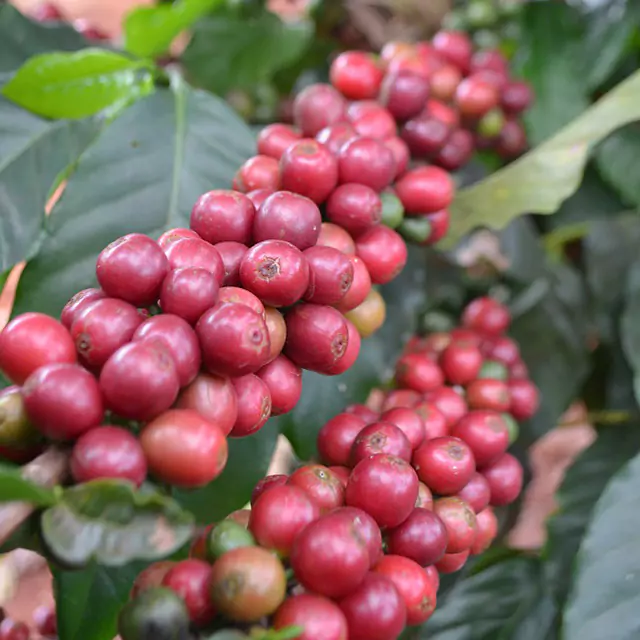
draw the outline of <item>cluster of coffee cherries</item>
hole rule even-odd
[[[199,532],[192,545],[189,559],[177,562],[165,561],[149,566],[135,582],[133,598],[122,613],[120,632],[123,640],[136,640],[141,618],[149,625],[163,602],[170,601],[184,627],[264,624],[276,630],[298,627],[298,640],[396,640],[406,626],[426,622],[435,609],[440,575],[460,570],[470,556],[485,552],[498,533],[498,522],[493,508],[511,504],[521,492],[524,472],[518,460],[506,450],[517,437],[518,421],[531,417],[537,408],[539,394],[527,375],[517,344],[505,334],[511,320],[508,308],[490,297],[474,299],[463,311],[461,326],[451,331],[412,339],[397,363],[394,389],[373,394],[367,405],[353,405],[327,422],[318,433],[317,446],[320,462],[303,465],[290,474],[269,475],[258,482],[251,497],[251,508],[236,511],[226,519]]]
[[[65,18],[56,5],[51,3],[45,2],[35,7],[31,15],[32,20],[42,23],[49,23],[64,22]],[[109,40],[109,36],[94,26],[84,19],[77,19],[72,22],[73,28],[85,38],[89,41],[97,42]]]
[[[41,606],[35,610],[33,617],[34,627],[38,635],[36,637],[46,640],[57,640],[57,627],[56,616],[54,608],[49,606]],[[0,608],[0,640],[29,640],[35,638],[29,627],[25,622],[16,621],[6,615],[4,611]]]

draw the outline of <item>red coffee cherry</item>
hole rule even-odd
[[[349,631],[348,640],[393,640],[398,638],[406,624],[407,618],[406,605],[390,578],[372,572],[367,575],[359,586],[340,601],[339,605],[346,617]]]
[[[414,452],[412,463],[421,481],[425,483],[434,493],[445,495],[452,495],[461,490],[469,481],[475,470],[475,462],[471,448],[459,438],[448,436],[427,441]]]
[[[185,268],[190,267],[201,268],[211,272],[215,277],[220,286],[224,279],[224,264],[220,255],[215,247],[203,240],[191,238],[184,238],[173,243],[165,250],[171,269]]]
[[[379,139],[383,140],[396,134],[396,123],[390,112],[374,100],[372,106],[361,113],[351,115],[352,111],[352,107],[360,103],[352,103],[348,111],[349,119],[357,134],[364,137]]]
[[[420,416],[423,421],[425,432],[425,442],[432,439],[448,435],[449,431],[449,426],[444,414],[438,409],[434,403],[427,401],[423,401],[414,406],[414,411]]]
[[[320,232],[321,214],[316,204],[308,198],[297,194],[284,191],[278,191],[267,198],[258,210],[254,221],[253,236],[255,242],[272,239],[290,242],[301,251],[315,245]]]
[[[367,424],[379,418],[380,412],[374,410],[368,406],[363,404],[356,404],[358,403],[349,405],[344,409],[344,413],[356,415],[364,420],[366,425]]]
[[[295,540],[308,525],[318,519],[320,512],[318,504],[299,487],[288,485],[271,487],[260,495],[252,506],[249,524],[249,528],[260,546],[277,551],[281,557],[287,557],[291,552]]]
[[[426,509],[431,511],[433,508],[433,495],[430,489],[423,483],[419,482],[418,496],[416,500],[415,507],[420,508]]]
[[[510,406],[511,400],[508,386],[504,381],[487,378],[474,380],[468,386],[466,392],[466,396],[470,409],[479,410],[483,409],[500,412],[508,411]]]
[[[350,475],[350,468],[343,466],[334,466],[336,465],[328,467],[340,481],[345,489]]]
[[[395,187],[397,195],[401,201],[407,215],[437,212],[448,207],[453,200],[455,188],[454,182],[449,174],[441,168],[433,166],[425,166],[409,171],[396,182]]]
[[[480,297],[469,303],[463,312],[462,319],[463,326],[467,327],[483,335],[492,336],[497,336],[505,332],[509,327],[511,320],[510,312],[507,307],[496,300],[489,297]]]
[[[321,458],[327,464],[347,466],[350,461],[351,448],[357,436],[367,423],[363,418],[357,415],[348,413],[341,413],[330,419],[321,429],[318,435],[316,445]]]
[[[44,314],[31,312],[19,315],[8,323],[0,333],[0,368],[11,381],[20,385],[35,371],[44,365],[58,363],[74,363],[76,359],[76,352],[72,337],[65,327],[56,320]]]
[[[296,578],[308,590],[332,598],[339,598],[353,592],[362,582],[369,569],[370,562],[368,548],[360,532],[354,525],[352,516],[338,512],[326,515],[304,527],[294,541],[290,559]],[[273,489],[262,496],[260,500],[268,498],[277,489]],[[286,487],[292,491],[295,487]]]
[[[457,497],[467,502],[476,514],[480,513],[483,510],[489,505],[491,492],[488,482],[481,473],[475,472],[467,484],[457,493]]]
[[[386,75],[382,83],[379,100],[398,121],[406,120],[419,114],[423,109],[429,94],[429,81],[415,73],[406,70]]]
[[[257,371],[266,363],[270,350],[269,336],[265,321],[260,315],[244,304],[234,303],[224,303],[217,305],[205,312],[196,325],[196,331],[202,352],[204,364],[211,373],[222,375],[240,376]]]
[[[433,163],[449,171],[456,171],[468,163],[473,155],[475,148],[475,141],[472,133],[464,129],[456,129],[450,135],[445,144],[433,158]]]
[[[380,223],[382,214],[382,203],[378,194],[371,188],[361,184],[350,183],[339,186],[331,195],[326,206],[327,216],[331,221],[345,230],[355,237]]]
[[[265,492],[275,487],[287,484],[289,476],[284,474],[275,474],[266,476],[257,482],[252,492],[250,501],[253,506],[259,497]]]
[[[338,164],[332,153],[320,143],[313,139],[302,139],[289,146],[280,159],[281,185],[283,189],[305,196],[318,204],[323,203],[331,193],[338,183]]]
[[[263,128],[258,135],[257,140],[257,147],[259,155],[269,156],[279,160],[288,147],[302,137],[300,133],[295,128],[285,124],[275,123]]]
[[[69,331],[73,322],[82,310],[92,302],[105,298],[106,294],[100,289],[90,288],[81,291],[73,296],[66,304],[61,313],[60,321]]]
[[[213,273],[201,268],[190,267],[171,270],[163,282],[160,294],[160,305],[164,313],[173,314],[181,318],[191,324],[195,324],[203,313],[217,303],[219,288],[219,282]]]
[[[321,230],[317,242],[317,246],[327,246],[338,250],[345,254],[350,256],[355,254],[355,244],[349,233],[344,230],[340,225],[324,222],[321,226]]]
[[[316,140],[321,143],[336,157],[337,157],[342,147],[352,139],[359,137],[351,123],[345,122],[337,122],[320,130],[316,135]]]
[[[297,487],[305,492],[319,508],[321,513],[332,511],[337,508],[343,506],[345,489],[339,478],[325,466],[317,464],[312,464],[301,467],[292,473],[287,484]]]
[[[194,410],[207,420],[220,428],[224,435],[228,435],[235,424],[238,412],[237,403],[237,397],[234,386],[228,378],[206,373],[200,373],[189,386],[182,390],[176,404],[176,408]]]
[[[351,467],[357,465],[360,461],[377,454],[385,454],[398,457],[408,462],[411,460],[411,444],[401,429],[390,423],[380,422],[375,422],[363,428],[356,438],[352,446],[350,458]]]
[[[214,190],[201,195],[196,202],[191,212],[190,221],[190,227],[204,240],[212,244],[228,241],[232,241],[245,244],[250,242],[255,209],[254,205],[248,197],[236,191],[226,190]]]
[[[447,547],[447,553],[458,553],[470,549],[476,536],[477,528],[476,516],[470,506],[462,500],[456,497],[447,497],[445,498],[440,498],[434,502],[434,512],[443,522],[447,531],[448,538]]]
[[[539,405],[539,395],[538,390],[534,383],[527,379],[513,379],[508,381],[508,386],[510,397],[510,404],[509,411],[516,420],[527,420],[534,416],[538,409]]]
[[[403,432],[410,444],[413,451],[422,444],[425,438],[425,429],[423,419],[412,409],[401,407],[395,407],[383,412],[380,417],[380,421],[390,423],[396,426]]]
[[[502,364],[507,367],[510,367],[520,360],[520,352],[519,345],[513,340],[506,336],[488,336],[482,341],[481,348],[486,358]]]
[[[404,140],[397,136],[392,136],[383,141],[385,146],[391,151],[395,162],[395,168],[394,179],[404,174],[407,169],[410,159],[410,151],[408,146]]]
[[[448,542],[447,530],[443,522],[433,511],[422,508],[415,508],[404,522],[397,527],[388,531],[386,536],[388,553],[408,558],[415,562],[422,567],[433,564],[438,561],[444,556]]]
[[[266,385],[270,392],[272,405],[271,415],[281,415],[290,412],[296,405],[301,395],[302,389],[302,370],[284,355],[279,355],[271,362],[259,370],[257,374]]]
[[[425,573],[433,585],[437,592],[439,588],[440,582],[440,577],[437,568],[433,565],[424,568]]]
[[[478,375],[482,366],[483,358],[481,351],[477,346],[468,343],[456,342],[448,346],[442,353],[439,360],[440,366],[447,380],[452,384],[464,385],[473,381]]]
[[[467,413],[468,409],[466,402],[462,395],[452,388],[444,386],[428,393],[426,398],[445,418],[447,424],[447,428],[450,429]]]
[[[433,47],[438,54],[447,61],[459,68],[463,73],[467,73],[470,67],[473,50],[472,44],[467,34],[459,31],[443,31],[438,32],[434,37],[432,41]]]
[[[254,206],[256,211],[257,211],[266,199],[271,195],[277,191],[274,189],[264,188],[266,189],[256,189],[247,193],[247,197],[250,199]]]
[[[294,117],[295,122],[305,136],[315,136],[319,131],[344,119],[346,115],[346,102],[343,96],[331,86],[327,84],[314,84],[307,87],[296,96],[293,107]]]
[[[229,286],[220,288],[218,298],[218,304],[229,303],[246,305],[266,321],[266,310],[264,305],[257,296],[246,289],[240,287]]]
[[[346,97],[352,100],[361,100],[374,99],[378,94],[383,78],[383,72],[374,57],[369,53],[358,51],[348,51],[340,54],[331,65],[329,74],[332,85]]]
[[[351,288],[354,275],[354,267],[349,257],[337,250],[330,247],[316,246],[305,250],[303,254],[309,266],[309,283],[303,298],[307,301],[317,304],[328,304],[332,305],[340,303]]]
[[[210,563],[197,559],[187,559],[176,563],[165,575],[162,581],[162,585],[172,590],[180,596],[185,603],[191,621],[196,625],[200,626],[208,624],[215,617],[215,611],[209,596],[209,584],[211,577],[212,569]]]
[[[426,104],[423,113],[434,117],[450,125],[451,127],[456,128],[460,125],[460,118],[457,110],[441,101],[433,99],[429,99]]]
[[[278,161],[274,158],[262,155],[256,155],[245,162],[239,169],[235,175],[232,183],[233,189],[242,193],[246,193],[258,189],[270,189],[277,190],[280,186],[280,169]]]
[[[57,621],[55,608],[53,606],[43,605],[37,608],[34,612],[33,617],[36,629],[42,636],[48,637],[57,636]]]
[[[268,362],[271,362],[280,355],[285,343],[286,337],[286,323],[282,314],[276,309],[272,307],[265,307],[265,320],[267,327],[271,345]]]
[[[477,531],[475,539],[470,550],[472,555],[479,555],[488,549],[493,541],[496,537],[498,532],[498,521],[496,515],[491,507],[487,507],[476,515],[477,524]]]
[[[162,250],[166,252],[166,250],[172,243],[185,238],[194,238],[199,239],[200,237],[195,231],[185,228],[174,228],[163,233],[158,240],[158,244]]]
[[[303,593],[288,598],[276,612],[272,622],[275,630],[291,627],[297,627],[302,629],[301,635],[297,635],[298,640],[346,640],[348,631],[346,619],[340,608],[329,599],[311,594]]]
[[[368,514],[362,510],[354,507],[342,507],[332,512],[332,515],[339,516],[344,516],[350,519],[357,532],[366,545],[369,558],[369,565],[372,569],[383,556],[383,547],[381,531],[374,519]]]
[[[421,566],[409,558],[398,555],[385,555],[374,569],[374,573],[387,577],[395,586],[405,603],[407,614],[406,624],[411,625],[423,624],[432,615],[436,607],[436,591]]]
[[[344,373],[354,365],[359,355],[361,346],[361,338],[358,327],[346,317],[345,322],[347,327],[348,339],[347,348],[343,357],[327,370],[327,375],[338,375]]]
[[[499,459],[488,466],[482,469],[482,474],[489,484],[491,495],[490,505],[494,506],[503,506],[514,502],[519,495],[522,489],[523,479],[523,471],[522,466],[518,460],[509,453],[505,453]]]
[[[368,186],[378,193],[391,184],[396,172],[396,164],[394,156],[390,149],[381,141],[371,138],[355,137],[341,147],[338,157],[339,179],[340,184],[351,183],[358,183]]]
[[[242,438],[256,432],[262,428],[271,415],[272,400],[269,388],[263,380],[254,374],[248,374],[232,379],[238,402],[237,418],[228,437]]]
[[[401,386],[406,387],[420,393],[424,393],[435,390],[441,387],[445,381],[441,370],[437,363],[426,356],[416,353],[403,355],[396,364],[396,382]]]
[[[500,98],[499,92],[495,85],[480,77],[474,75],[466,78],[457,86],[455,97],[455,101],[462,115],[474,118],[480,118],[498,105]]]
[[[82,483],[101,478],[120,478],[129,480],[139,487],[145,479],[147,472],[147,465],[141,445],[135,436],[120,427],[106,425],[91,429],[82,435],[75,443],[71,454],[70,463],[71,472],[75,482]]]
[[[420,114],[420,115],[406,122],[402,129],[401,134],[402,139],[404,140],[413,156],[425,158],[438,153],[443,149],[453,131],[452,126],[446,123],[441,120],[427,114]]]
[[[528,143],[525,129],[521,123],[514,119],[507,119],[504,124],[499,136],[495,149],[498,154],[503,158],[508,160],[519,157],[528,149]]]
[[[503,74],[508,76],[509,72],[509,63],[501,52],[497,50],[480,50],[475,52],[471,61],[471,72],[474,73],[484,70],[490,70],[496,73]]]
[[[455,65],[448,64],[434,71],[429,80],[429,85],[431,96],[436,99],[446,102],[450,102],[453,98],[457,88],[463,76],[459,69]]]
[[[394,456],[379,454],[367,459],[361,460],[354,469],[347,484],[346,495],[346,501],[347,505],[360,508],[369,513],[381,527],[392,527],[397,526],[406,519],[413,509],[418,493],[418,478],[415,472],[406,461]]]
[[[442,559],[435,564],[435,567],[440,574],[450,574],[459,571],[465,564],[470,554],[470,549],[467,549],[459,553],[448,553],[444,555]]]
[[[486,411],[472,411],[462,418],[452,430],[452,435],[464,440],[472,451],[478,468],[486,466],[501,457],[509,445],[509,430],[506,422],[498,412]]]
[[[371,291],[371,277],[365,264],[361,258],[352,255],[348,256],[350,262],[353,267],[353,278],[349,289],[339,302],[333,306],[343,312],[346,312],[354,309],[363,303]]]
[[[165,412],[147,424],[141,432],[140,441],[150,472],[161,481],[183,488],[196,488],[207,484],[219,476],[226,464],[228,453],[227,442],[221,429],[192,410],[177,409]]]
[[[362,259],[371,277],[372,282],[376,284],[385,284],[396,278],[406,265],[408,254],[406,244],[400,235],[385,225],[379,225],[371,228],[356,239],[356,250],[358,257]]]
[[[393,389],[388,391],[383,401],[381,409],[384,412],[390,409],[399,407],[404,408],[414,408],[419,402],[421,397],[419,393],[410,389]]]

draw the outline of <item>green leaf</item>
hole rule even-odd
[[[148,93],[153,89],[148,63],[134,60],[110,51],[90,48],[74,53],[49,53],[33,57],[23,65],[2,90],[3,95],[29,111],[48,118],[65,118],[78,119],[93,115],[109,107]]]
[[[237,169],[254,151],[255,142],[244,123],[218,98],[180,84],[173,90],[160,90],[125,110],[101,135],[80,159],[77,169],[70,177],[62,198],[46,221],[47,234],[37,257],[28,264],[21,278],[13,311],[15,315],[28,310],[58,315],[72,294],[95,283],[95,261],[100,251],[117,237],[134,232],[158,235],[168,228],[187,225],[191,209],[198,196],[211,189],[228,188]]]
[[[431,640],[529,640],[542,640],[551,629],[556,613],[555,606],[549,597],[544,594],[541,565],[538,559],[521,556],[512,558],[492,565],[478,573],[459,580],[448,594],[444,602],[439,602],[435,612],[418,637]]]
[[[308,22],[286,23],[273,13],[265,10],[256,16],[244,17],[229,15],[214,16],[202,21],[196,25],[193,36],[181,59],[189,77],[195,83],[216,93],[223,94],[232,89],[252,89],[254,85],[269,81],[275,73],[291,64],[303,54],[313,35],[312,25]]]
[[[597,150],[596,159],[597,166],[604,180],[615,189],[625,203],[636,208],[640,206],[640,172],[638,168],[640,161],[640,129],[635,123],[608,137]]]
[[[640,496],[637,489],[640,482],[640,454],[636,456],[613,477],[598,502],[577,556],[574,584],[564,614],[564,631],[563,636],[565,640],[597,640],[608,637],[624,640],[637,638],[640,633],[640,618],[637,614],[640,604],[640,555],[638,551],[638,531],[640,527]]]
[[[174,497],[183,507],[192,513],[200,524],[208,524],[221,520],[233,511],[244,507],[249,501],[253,488],[259,479],[266,475],[275,449],[279,432],[279,423],[272,418],[258,433],[246,438],[228,440],[229,448],[229,457],[228,462],[221,476],[212,483],[203,488],[189,491],[181,490],[174,491]]]
[[[55,505],[57,501],[55,490],[37,484],[23,478],[19,470],[4,464],[0,463],[0,502],[7,502],[16,501],[27,502],[37,506],[48,506]]]
[[[223,4],[223,0],[179,0],[173,3],[156,6],[144,6],[135,8],[127,14],[124,24],[125,49],[132,54],[142,57],[156,57],[166,52],[175,38],[182,32],[219,5]]]
[[[0,291],[11,266],[31,256],[39,242],[50,188],[57,175],[75,160],[97,132],[98,124],[92,121],[76,122],[50,122],[32,115],[0,97],[0,273]]]
[[[590,150],[599,142],[615,130],[630,122],[640,119],[640,70],[621,83],[554,136],[506,167],[478,183],[459,192],[452,206],[451,215],[451,229],[446,242],[451,245],[460,239],[467,232],[479,226],[485,226],[497,229],[504,227],[514,218],[525,213],[551,214],[558,210],[561,204],[578,189]]]
[[[193,534],[193,516],[182,509],[173,499],[151,491],[136,491],[129,482],[110,480],[96,480],[67,489],[58,504],[43,512],[41,522],[43,539],[54,557],[67,566],[82,566],[94,559],[104,566],[121,566],[133,560],[155,560],[171,554],[182,546]]]
[[[640,405],[640,331],[638,325],[638,320],[640,316],[640,262],[635,262],[629,271],[627,282],[624,312],[620,320],[620,329],[622,344],[626,358],[634,373],[634,389],[636,399]]]
[[[81,570],[67,571],[53,567],[53,583],[56,605],[58,636],[67,640],[112,640],[117,634],[117,616],[122,606],[128,601],[131,588],[136,577],[145,566],[142,562],[116,568],[100,566],[94,563]]]
[[[74,51],[87,47],[87,42],[71,25],[62,23],[38,23],[30,20],[10,4],[5,3],[0,6],[0,74],[14,71],[33,56],[53,51]]]

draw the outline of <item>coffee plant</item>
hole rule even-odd
[[[29,548],[46,557],[53,575],[56,609],[37,609],[32,620],[15,620],[0,611],[0,640],[28,640],[32,636],[65,640],[336,640],[633,638],[640,634],[636,530],[640,523],[635,487],[640,481],[640,335],[635,315],[640,309],[638,154],[640,14],[633,2],[604,2],[595,7],[549,1],[460,3],[424,41],[391,40],[378,51],[349,48],[335,34],[335,2],[319,2],[286,21],[258,1],[179,0],[133,9],[124,20],[122,42],[112,42],[91,23],[67,24],[58,8],[44,4],[29,18],[6,3],[0,6],[0,289],[21,269],[10,319],[0,335],[0,552]],[[532,475],[527,451],[579,405],[598,435],[565,472],[541,549],[523,550],[508,544]],[[291,443],[296,459],[286,472],[266,475],[280,435]],[[174,45],[188,31],[186,48]]]

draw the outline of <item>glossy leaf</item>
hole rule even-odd
[[[640,454],[636,456],[612,478],[598,502],[577,556],[574,584],[564,614],[563,636],[565,640],[599,640],[612,634],[617,639],[624,640],[637,638],[640,633],[640,619],[637,614],[640,603],[640,555],[638,551],[638,531],[640,527],[640,497],[637,490],[640,480]]]
[[[193,534],[193,516],[185,511],[172,499],[152,491],[136,491],[129,482],[110,480],[96,480],[67,489],[58,504],[43,513],[41,522],[43,539],[54,558],[66,565],[73,566],[82,566],[94,559],[104,566],[121,566],[134,560],[155,560],[169,555],[181,547]]]
[[[451,230],[447,240],[448,245],[455,243],[467,232],[477,227],[485,226],[497,229],[503,228],[514,218],[525,213],[551,214],[555,212],[566,199],[574,193],[579,186],[588,156],[594,146],[615,130],[630,122],[640,119],[640,70],[621,83],[551,138],[506,167],[494,173],[484,180],[459,192],[451,208]]]
[[[172,90],[160,90],[125,110],[101,135],[82,157],[75,172],[70,177],[62,198],[46,221],[46,236],[38,256],[28,264],[21,278],[13,314],[29,310],[57,315],[71,295],[95,282],[95,260],[100,251],[110,242],[127,233],[138,232],[158,236],[167,228],[188,224],[189,213],[198,196],[211,189],[229,187],[238,167],[254,150],[254,140],[241,120],[218,98],[180,84]]]
[[[0,97],[0,273],[0,290],[13,265],[29,257],[35,250],[40,240],[49,191],[57,175],[73,162],[97,133],[99,125],[94,121],[74,122],[52,122],[41,119],[23,110]]]
[[[29,59],[3,88],[2,93],[10,100],[33,113],[50,118],[61,118],[78,119],[93,115],[107,108],[151,92],[153,86],[147,63],[134,60],[113,52],[92,48],[73,53],[47,53]]]
[[[36,506],[50,506],[56,504],[57,500],[56,492],[53,489],[36,484],[22,477],[20,470],[0,463],[0,503],[5,502],[18,501],[27,502]]]

